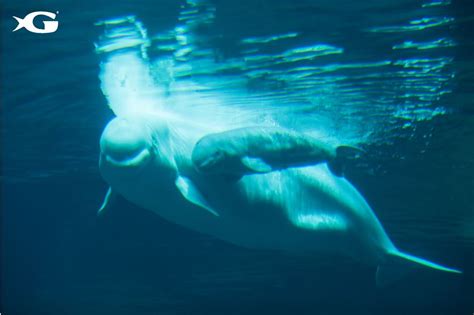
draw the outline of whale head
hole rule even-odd
[[[149,163],[153,154],[153,143],[150,129],[144,123],[139,120],[120,118],[115,118],[108,123],[101,136],[100,143],[100,165],[125,170],[131,170],[141,168]]]

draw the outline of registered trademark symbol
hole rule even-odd
[[[56,11],[56,14],[59,14],[59,11]]]

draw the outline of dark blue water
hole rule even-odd
[[[205,5],[216,9],[212,23],[196,31],[196,45],[212,51],[212,63],[222,67],[203,75],[196,55],[177,61],[181,65],[193,65],[192,72],[175,72],[176,81],[189,79],[212,85],[217,92],[231,90],[236,79],[246,92],[231,100],[257,107],[259,102],[307,105],[300,121],[310,125],[325,122],[347,140],[357,139],[367,153],[347,166],[346,175],[370,203],[391,238],[401,249],[465,271],[462,276],[434,273],[415,274],[385,289],[375,287],[375,268],[337,256],[300,255],[240,248],[175,225],[122,199],[102,219],[95,216],[108,187],[98,172],[99,138],[104,127],[113,116],[99,86],[99,65],[103,57],[93,47],[104,30],[93,24],[97,21],[133,14],[146,26],[150,37],[177,27],[181,1],[27,1],[19,3],[9,0],[0,3],[1,15],[1,203],[1,313],[6,315],[55,314],[472,314],[474,310],[474,202],[474,105],[472,101],[474,76],[474,6],[468,1],[361,1],[213,1]],[[60,24],[56,33],[40,35],[22,30],[12,33],[16,23],[12,16],[22,17],[37,10],[57,11]],[[302,60],[294,59],[281,63],[283,53],[318,43],[345,51]],[[149,50],[151,60],[164,55],[159,42]],[[268,40],[270,36],[298,33],[296,38]],[[254,61],[264,55],[265,61]]]

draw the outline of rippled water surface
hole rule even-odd
[[[474,74],[474,5],[467,1],[444,0],[360,1],[333,0],[289,1],[206,1],[202,0],[172,1],[6,1],[1,2],[1,181],[2,187],[1,314],[328,314],[471,314],[474,310],[473,270],[474,260],[474,107],[473,100]],[[465,271],[457,278],[436,274],[422,275],[382,290],[375,287],[373,268],[338,257],[326,257],[248,250],[178,227],[121,199],[105,219],[95,217],[107,188],[98,171],[99,138],[103,128],[114,116],[102,92],[99,74],[108,56],[135,49],[150,65],[150,75],[160,92],[152,95],[160,105],[170,108],[185,101],[200,110],[216,99],[230,107],[241,108],[267,124],[270,120],[289,128],[321,136],[331,142],[357,145],[364,152],[347,162],[346,177],[361,191],[393,240],[401,249]],[[32,34],[23,29],[12,33],[17,23],[11,16],[23,17],[37,10],[58,12],[59,30],[51,34]]]

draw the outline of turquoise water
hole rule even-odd
[[[474,190],[474,125],[472,100],[474,8],[468,1],[297,1],[274,1],[140,1],[100,1],[79,3],[66,1],[2,2],[1,88],[2,176],[2,243],[1,314],[267,314],[470,314],[474,311],[473,292],[474,205],[471,197]],[[346,176],[369,202],[392,239],[403,250],[465,271],[459,278],[436,273],[413,275],[391,287],[379,290],[375,285],[374,268],[345,258],[244,249],[174,225],[120,198],[108,216],[98,219],[96,213],[108,188],[98,171],[99,138],[106,123],[114,117],[101,90],[100,65],[108,55],[125,49],[143,49],[152,67],[152,76],[167,95],[192,103],[196,92],[204,99],[222,99],[230,106],[246,108],[254,114],[273,109],[272,119],[289,128],[308,131],[334,141],[360,146],[365,153],[347,162]],[[12,16],[22,17],[39,10],[58,12],[59,30],[51,34],[31,34],[24,29],[11,33],[17,24]],[[116,23],[106,29],[103,21]]]

